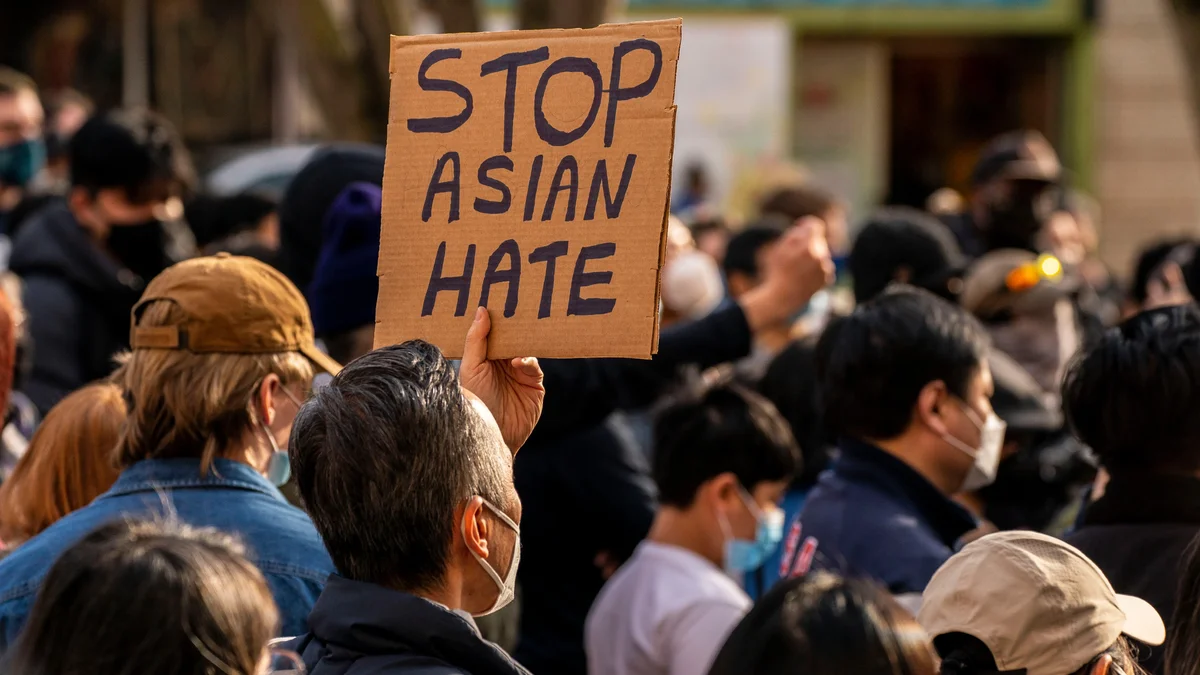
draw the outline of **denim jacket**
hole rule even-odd
[[[248,556],[264,574],[281,613],[281,635],[297,635],[307,631],[307,617],[334,567],[312,522],[303,512],[289,505],[279,491],[247,464],[217,458],[206,476],[201,476],[198,459],[159,459],[142,461],[127,468],[109,491],[97,498],[92,504],[63,518],[0,561],[0,653],[7,650],[26,621],[41,582],[60,553],[103,524],[125,517],[160,518],[168,514],[191,526],[216,528],[239,536],[246,547]]]

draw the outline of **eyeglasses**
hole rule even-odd
[[[262,675],[306,675],[306,670],[300,655],[293,651],[272,647],[269,651],[269,658],[267,666]]]

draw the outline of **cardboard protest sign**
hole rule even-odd
[[[405,37],[392,37],[390,111],[384,179],[376,347],[419,337],[438,345],[448,357],[458,358],[477,305],[489,306],[493,324],[488,357],[650,357],[658,348],[658,280],[663,256],[675,121],[674,89],[681,33],[680,19],[578,29]]]

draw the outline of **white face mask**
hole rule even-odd
[[[994,411],[989,412],[988,417],[982,422],[978,421],[978,416],[967,404],[960,404],[965,414],[980,431],[980,446],[975,449],[948,433],[942,435],[943,440],[973,458],[974,462],[961,487],[960,491],[972,491],[989,485],[996,480],[1006,429],[1006,423],[998,417]]]
[[[514,521],[499,509],[486,500],[482,503],[515,532],[514,549],[512,561],[503,581],[494,568],[484,559],[473,550],[468,547],[472,555],[479,563],[498,588],[498,595],[494,604],[486,611],[472,614],[477,617],[486,616],[498,611],[512,602],[515,597],[515,587],[521,554],[520,528]],[[465,517],[460,525],[463,538],[466,540],[467,524]]]

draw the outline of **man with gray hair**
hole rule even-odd
[[[510,675],[528,673],[499,648],[481,638],[471,618],[495,612],[512,600],[520,556],[519,529],[521,505],[512,481],[512,457],[528,437],[540,415],[544,395],[542,372],[535,358],[487,361],[488,313],[480,307],[470,330],[459,375],[434,345],[418,340],[373,351],[348,365],[300,411],[291,438],[291,462],[303,500],[341,576],[332,577],[309,617],[310,633],[297,643],[309,673],[356,675],[387,673]]]

